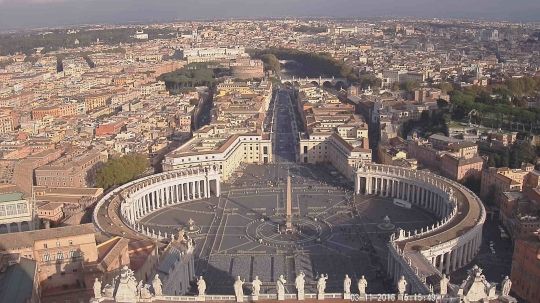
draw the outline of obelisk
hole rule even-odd
[[[286,232],[291,232],[293,231],[292,220],[292,190],[291,181],[291,177],[288,173],[287,179],[286,200],[286,222],[285,226]]]

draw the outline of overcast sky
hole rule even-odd
[[[540,0],[0,0],[0,30],[15,28],[23,28],[92,23],[111,23],[142,22],[197,19],[249,18],[272,17],[294,17],[317,16],[340,17],[387,17],[391,16],[404,17],[428,17],[508,20],[513,21],[540,21]]]

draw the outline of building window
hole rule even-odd
[[[43,244],[44,248],[48,248],[48,245],[45,243]]]
[[[58,247],[60,247],[60,243],[58,240],[56,243],[57,248]]]

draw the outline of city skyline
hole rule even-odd
[[[477,19],[492,20],[504,20],[518,22],[534,22],[540,20],[536,12],[540,11],[540,2],[529,0],[521,0],[514,2],[480,0],[472,2],[464,0],[448,2],[437,2],[430,0],[413,0],[405,2],[390,0],[377,1],[371,0],[356,1],[352,0],[339,0],[330,2],[319,0],[312,1],[300,0],[287,1],[279,0],[269,2],[240,0],[205,0],[201,1],[189,0],[182,1],[164,0],[153,2],[138,0],[118,0],[111,2],[100,0],[0,0],[0,29],[6,30],[86,24],[115,23],[143,23],[182,20],[236,19],[320,17],[339,18],[386,18],[397,17]]]

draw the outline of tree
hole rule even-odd
[[[406,81],[400,84],[400,89],[404,90],[409,93],[411,93],[415,90],[419,88],[419,83],[415,81]]]
[[[449,102],[443,99],[438,98],[436,102],[437,102],[437,104],[438,108],[442,110],[443,109],[444,109],[448,108]]]
[[[509,167],[510,163],[510,153],[508,148],[506,148],[503,153],[501,157],[501,160],[500,167]]]
[[[463,185],[465,186],[472,191],[478,194],[480,192],[481,184],[481,178],[478,176],[477,176],[471,175],[473,176],[469,176],[463,181]]]
[[[263,62],[265,66],[266,69],[269,70],[273,71],[275,74],[279,74],[281,69],[281,65],[278,58],[273,54],[263,54],[260,58]]]
[[[520,143],[516,143],[512,146],[510,154],[511,164],[510,162],[510,167],[515,168],[519,168],[522,163],[531,163],[535,164],[537,159],[535,148],[531,144],[527,142],[522,142]]]
[[[488,158],[487,166],[490,167],[496,167],[496,165],[495,156],[492,154],[490,154]]]
[[[439,87],[443,93],[444,93],[448,94],[453,91],[453,85],[447,82],[443,82],[441,83],[440,83]]]
[[[124,184],[134,179],[148,169],[149,165],[149,161],[144,155],[138,154],[129,154],[122,157],[110,159],[98,170],[96,175],[97,185],[107,190],[111,187]]]

